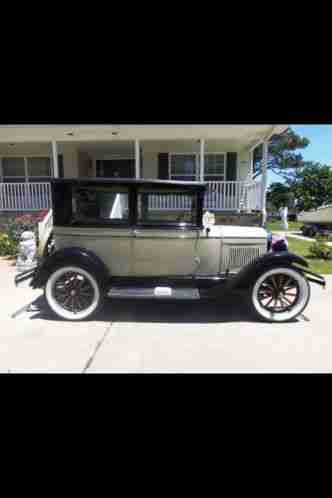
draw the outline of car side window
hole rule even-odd
[[[197,215],[196,210],[196,195],[185,192],[169,191],[171,192],[159,191],[139,191],[137,199],[138,204],[137,206],[138,216],[137,220],[139,224],[156,225],[191,225],[195,224]]]
[[[101,224],[116,223],[114,224],[128,223],[129,215],[129,193],[128,189],[119,187],[106,187],[92,186],[90,187],[78,187],[73,189],[72,202],[72,223],[77,224],[91,224],[96,223]]]

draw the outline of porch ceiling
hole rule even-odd
[[[221,141],[235,146],[239,148],[250,148],[260,141],[275,134],[279,134],[286,130],[289,125],[77,125],[69,126],[62,125],[16,126],[10,125],[8,126],[0,126],[0,142],[47,142],[54,140],[60,142],[94,142],[105,141],[109,142],[130,141],[137,139],[144,141],[167,140],[196,140],[202,138],[208,140]]]

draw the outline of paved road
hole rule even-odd
[[[4,262],[0,262],[0,372],[207,372],[332,372],[332,276],[327,276],[328,286],[325,291],[317,286],[312,286],[312,300],[305,313],[305,317],[288,324],[267,324],[254,321],[244,304],[229,298],[218,306],[213,303],[185,304],[127,301],[110,302],[102,314],[95,321],[84,323],[72,323],[53,319],[46,311],[40,291],[33,291],[29,288],[15,288],[13,281],[14,269]],[[40,308],[39,312],[23,312],[14,319],[10,316],[33,300]]]

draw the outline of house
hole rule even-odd
[[[8,213],[39,210],[50,207],[51,199],[49,179],[53,177],[103,177],[188,180],[199,180],[209,183],[204,206],[224,217],[233,215],[259,213],[266,219],[267,152],[268,142],[271,136],[282,133],[287,129],[287,125],[113,125],[0,125],[0,213]],[[262,177],[258,180],[253,180],[253,150],[263,144],[264,162]],[[169,210],[181,207],[174,200],[165,205],[161,200],[156,208]]]

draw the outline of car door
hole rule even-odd
[[[73,189],[73,198],[69,200],[73,206],[64,206],[64,211],[72,210],[72,221],[70,225],[61,230],[61,236],[57,231],[57,240],[58,248],[65,247],[70,245],[83,247],[93,252],[105,263],[112,276],[130,276],[132,272],[133,229],[131,225],[130,212],[130,194],[128,185],[114,184],[93,183],[89,185],[79,185]],[[59,203],[63,202],[60,195]]]
[[[137,201],[138,209],[138,221],[134,230],[133,245],[133,259],[132,266],[134,275],[142,277],[163,276],[191,276],[195,271],[197,263],[196,254],[199,232],[195,225],[190,222],[192,213],[185,195],[180,200],[179,194],[148,192],[138,193]]]

